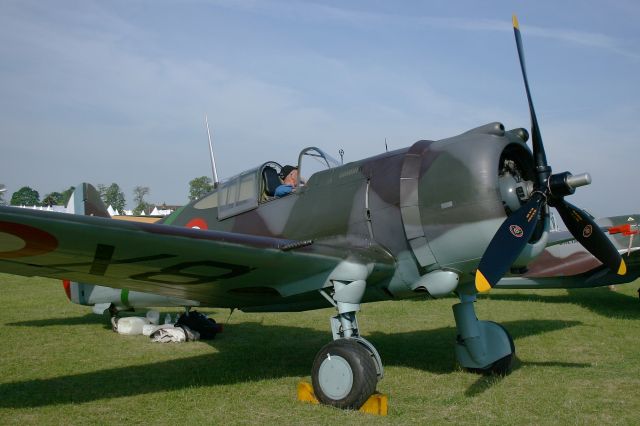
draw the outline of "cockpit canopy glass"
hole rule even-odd
[[[307,147],[300,152],[298,163],[298,180],[299,178],[298,184],[305,184],[305,181],[317,172],[340,166],[341,164],[333,157],[319,148],[315,147]]]
[[[259,183],[257,177],[259,168],[254,168],[221,182],[218,188],[218,219],[220,220],[257,207],[258,203],[258,189]]]
[[[283,182],[279,174],[282,168],[281,164],[274,162],[267,162],[258,167],[249,170],[220,182],[216,191],[196,203],[194,207],[200,209],[218,207],[218,220],[222,220],[253,209],[257,208],[259,203],[274,200],[274,190]],[[324,151],[316,147],[308,147],[301,151],[298,158],[298,186],[306,184],[305,179],[311,177],[314,173],[337,167],[340,163]]]

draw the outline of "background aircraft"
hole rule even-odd
[[[75,205],[89,204],[82,215],[68,215],[0,207],[0,271],[23,275],[38,275],[142,292],[197,302],[203,306],[237,308],[247,311],[295,311],[335,306],[337,313],[330,321],[334,340],[320,350],[312,364],[313,389],[321,402],[343,408],[357,408],[373,393],[384,372],[380,357],[374,346],[362,337],[356,316],[363,302],[416,297],[425,293],[435,298],[455,292],[461,300],[453,308],[458,334],[455,345],[457,361],[466,369],[486,373],[507,374],[516,348],[508,332],[496,323],[478,320],[473,307],[477,294],[503,282],[536,284],[526,268],[550,246],[548,206],[557,208],[573,237],[600,262],[576,276],[554,277],[555,286],[574,286],[577,279],[597,285],[633,281],[640,273],[636,245],[628,251],[616,247],[589,215],[563,199],[590,181],[588,175],[554,174],[548,164],[527,81],[518,26],[514,18],[514,27],[532,120],[532,150],[526,145],[530,134],[522,128],[508,130],[500,123],[491,123],[450,138],[435,141],[421,140],[408,147],[340,166],[318,147],[304,148],[299,155],[298,170],[309,179],[290,196],[273,198],[281,165],[272,160],[222,182],[214,192],[182,208],[159,224],[129,223],[94,216],[85,194],[91,191],[86,185],[73,196]],[[320,165],[325,169],[316,172],[310,164]]]

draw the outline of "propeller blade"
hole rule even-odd
[[[526,71],[523,45],[518,22],[516,15],[513,15],[513,25],[519,59],[520,64],[530,111],[531,119],[531,129],[532,145],[535,163],[537,169],[546,171],[548,165],[536,114],[535,111],[531,94]],[[539,182],[540,186],[544,185],[544,182]]]
[[[618,251],[600,228],[591,218],[587,213],[562,199],[555,201],[553,205],[561,215],[563,221],[571,233],[581,245],[612,271],[619,275],[625,275],[627,269],[624,261]]]
[[[545,198],[543,194],[535,192],[529,201],[508,217],[497,231],[483,255],[475,275],[475,284],[477,292],[488,292],[501,279],[518,257],[531,237],[539,219],[539,213],[544,203]]]

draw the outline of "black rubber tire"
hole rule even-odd
[[[311,375],[314,392],[316,397],[321,403],[343,409],[351,409],[355,410],[359,409],[376,390],[377,376],[375,363],[372,356],[362,345],[351,339],[338,339],[327,344],[317,354],[314,361]],[[346,361],[351,369],[352,377],[352,384],[345,396],[339,399],[335,399],[323,391],[319,377],[319,373],[323,363],[329,359],[328,356],[334,357],[335,356],[340,357]]]
[[[499,326],[507,335],[511,348],[511,353],[502,358],[497,360],[490,365],[484,368],[467,368],[466,371],[478,374],[489,376],[489,375],[504,377],[510,373],[515,353],[515,345],[511,335],[509,333],[501,324],[489,321]]]

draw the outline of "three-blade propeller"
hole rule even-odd
[[[483,256],[476,272],[475,283],[477,291],[482,292],[489,291],[503,277],[520,254],[532,236],[539,221],[544,213],[545,204],[556,208],[571,234],[593,255],[615,273],[623,276],[626,272],[626,266],[620,254],[597,224],[582,210],[564,200],[564,196],[573,194],[576,188],[591,183],[589,174],[574,176],[567,172],[556,174],[552,174],[548,164],[532,99],[525,66],[524,55],[518,21],[514,14],[513,24],[518,54],[528,101],[531,118],[532,145],[536,176],[533,193],[527,202],[507,217],[492,239]]]

